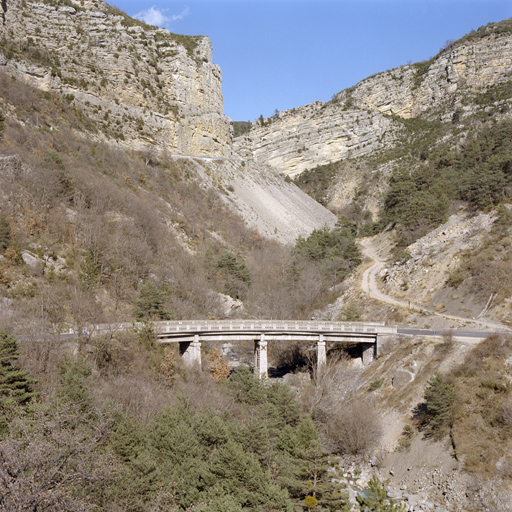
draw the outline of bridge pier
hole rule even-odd
[[[180,353],[183,358],[184,365],[188,367],[192,367],[201,370],[201,343],[198,335],[196,334],[194,337],[194,341],[190,342],[179,342],[180,348]]]
[[[322,371],[320,370],[325,367],[327,362],[326,357],[326,341],[325,343],[323,334],[319,334],[319,339],[317,343],[317,372],[318,372]]]
[[[375,342],[371,344],[361,344],[362,352],[362,362],[364,366],[368,365],[373,362],[374,358],[376,357],[377,349],[377,339],[375,339]]]
[[[267,349],[267,342],[265,339],[265,335],[266,334],[262,333],[259,340],[255,340],[255,349],[254,353],[255,357],[254,362],[254,374],[258,379],[267,378],[268,376]]]

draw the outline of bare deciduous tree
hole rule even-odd
[[[21,413],[16,421],[11,424],[9,435],[4,438],[0,444],[0,509],[15,512],[26,512],[34,510],[49,511],[79,511],[89,509],[91,504],[87,497],[114,480],[114,463],[107,456],[96,450],[104,441],[109,432],[110,418],[96,411],[92,414],[84,414],[78,407],[58,405],[54,400],[38,406],[33,417],[27,418]]]
[[[361,401],[353,399],[344,403],[329,419],[326,425],[326,432],[327,442],[332,450],[337,453],[354,455],[367,453],[379,443],[382,435],[382,426],[380,416],[374,408]]]

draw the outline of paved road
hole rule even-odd
[[[466,338],[479,341],[484,339],[491,335],[496,333],[510,335],[510,332],[500,331],[502,332],[494,331],[482,331],[460,330],[440,330],[424,329],[400,328],[396,329],[398,334],[414,336],[437,336],[450,335],[457,339]]]

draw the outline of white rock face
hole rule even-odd
[[[403,66],[377,74],[362,81],[355,86],[341,92],[329,103],[316,102],[296,109],[281,112],[266,120],[263,126],[259,120],[253,122],[249,134],[238,137],[235,141],[236,150],[246,158],[251,158],[260,163],[269,164],[292,177],[306,170],[335,161],[369,154],[382,148],[392,146],[400,134],[402,124],[394,116],[408,118],[421,116],[433,120],[452,122],[455,113],[462,115],[470,114],[472,109],[467,100],[497,84],[504,84],[512,80],[512,38],[509,33],[488,35],[484,32],[481,37],[461,41],[451,49],[443,51],[429,62]]]
[[[451,49],[441,52],[429,65],[425,64],[423,74],[418,64],[399,67],[370,77],[357,84],[353,93],[353,98],[358,104],[383,113],[396,115],[406,118],[419,116],[431,110],[442,119],[448,121],[455,110],[462,107],[464,96],[485,91],[490,86],[511,80],[512,54],[512,38],[508,35],[500,36],[491,35],[466,43],[462,42]]]
[[[223,113],[222,78],[220,68],[212,62],[212,48],[209,38],[174,35],[166,30],[139,23],[99,0],[87,0],[82,5],[76,1],[76,8],[19,0],[8,0],[4,23],[0,25],[0,38],[6,37],[17,44],[0,59],[19,77],[41,89],[60,93],[89,118],[99,139],[138,150],[156,148],[173,153],[212,156],[225,156],[229,154],[232,135],[231,122]]]
[[[254,122],[252,130],[248,135],[237,138],[235,142],[235,148],[238,153],[246,158],[253,158],[258,162],[270,165],[291,176],[310,168],[337,160],[364,155],[383,147],[390,138],[395,126],[389,119],[377,112],[358,110],[343,110],[341,106],[317,102],[294,110],[281,112],[267,126],[261,127],[259,121]]]

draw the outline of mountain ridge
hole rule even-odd
[[[251,154],[256,161],[271,165],[288,175],[295,176],[306,170],[335,161],[369,155],[394,144],[401,134],[403,124],[395,118],[409,119],[418,117],[450,123],[471,115],[476,111],[472,103],[477,96],[484,94],[493,88],[510,87],[512,79],[512,20],[491,24],[448,44],[440,53],[428,61],[405,65],[373,75],[334,95],[330,103],[317,102],[277,113],[270,118],[252,121],[250,132],[235,138],[235,146],[238,152],[248,158]],[[510,108],[510,98],[500,102]]]

